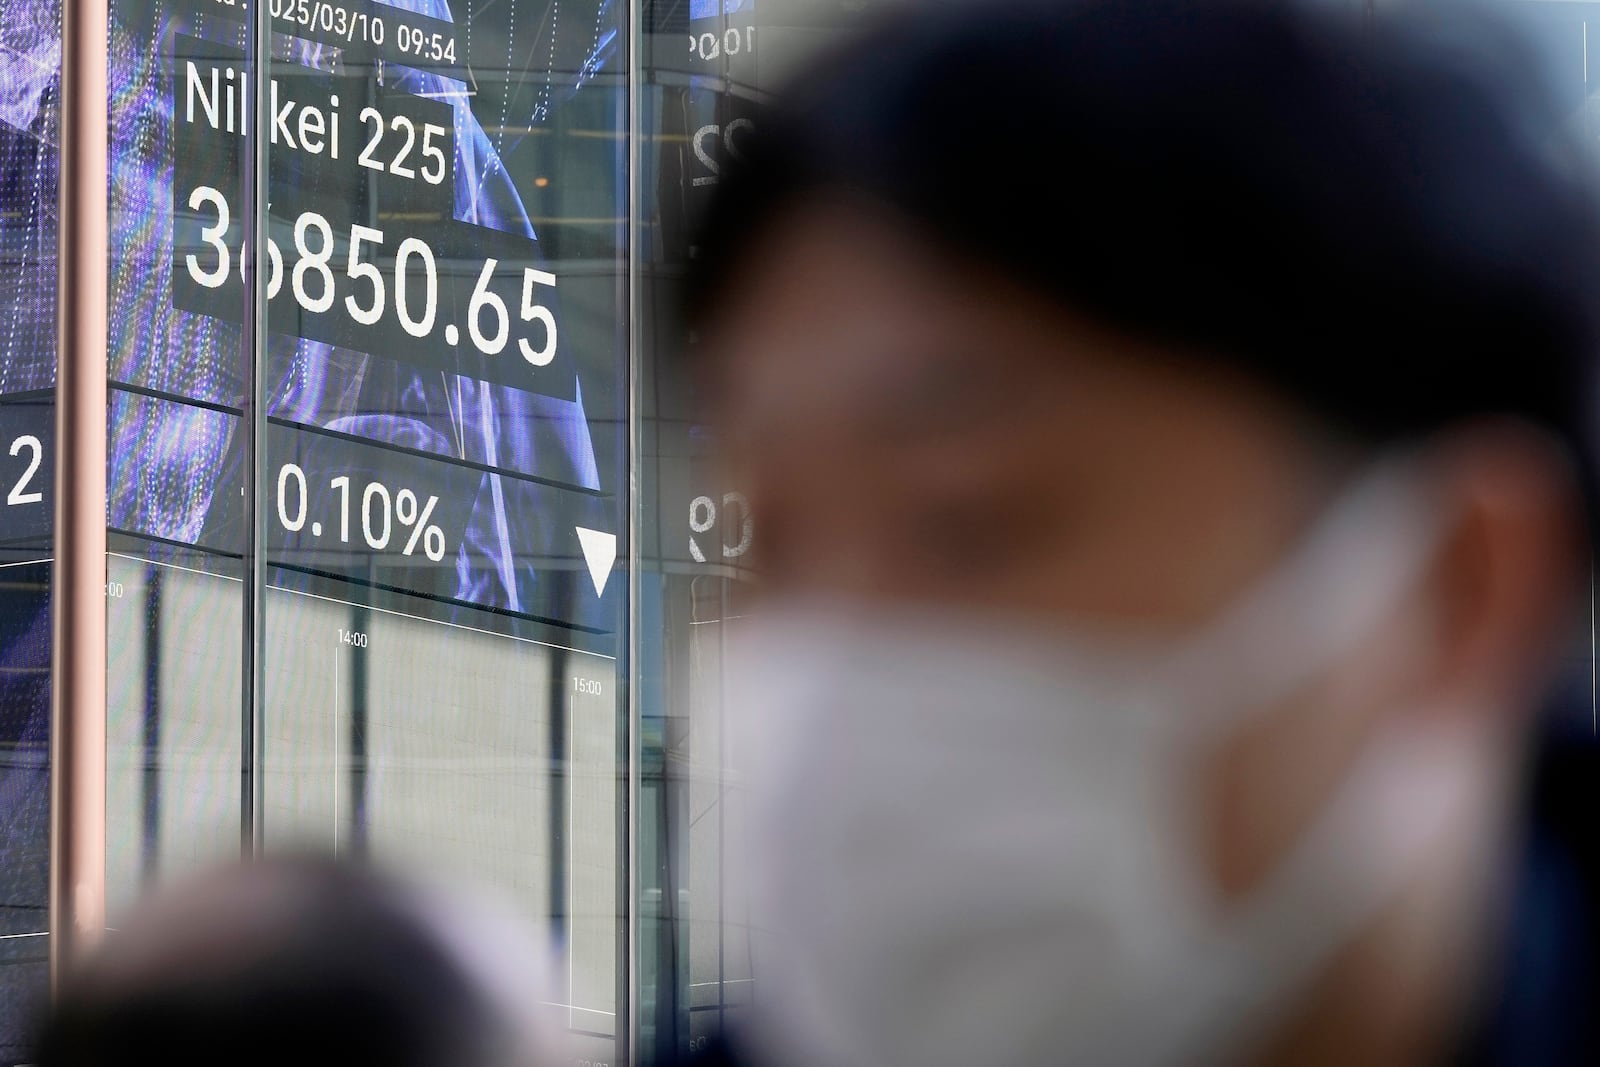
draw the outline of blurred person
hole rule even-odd
[[[156,893],[129,916],[68,980],[38,1042],[38,1067],[109,1067],[151,1064],[366,1064],[417,1067],[522,1067],[565,1062],[533,1016],[541,998],[542,949],[522,924],[495,898],[458,887],[411,882],[362,865],[314,857],[292,857],[216,869]]]
[[[1372,29],[1297,5],[1180,0],[977,3],[900,13],[811,71],[750,131],[724,172],[690,275],[688,307],[708,409],[756,522],[763,605],[737,642],[729,705],[742,715],[756,999],[724,1058],[780,1065],[1260,1064],[1419,1065],[1467,1055],[1500,949],[1517,805],[1537,706],[1574,634],[1589,569],[1585,519],[1594,496],[1594,359],[1600,336],[1600,233],[1586,159],[1557,133],[1562,121],[1514,39],[1465,6],[1441,24],[1391,17]]]

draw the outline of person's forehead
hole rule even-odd
[[[716,372],[748,402],[769,402],[788,409],[817,403],[841,418],[857,407],[876,413],[884,404],[942,403],[963,392],[968,403],[980,403],[989,390],[1020,389],[1028,379],[1058,375],[1073,353],[1101,341],[1074,327],[1068,315],[981,263],[966,261],[960,253],[921,237],[911,225],[859,202],[821,200],[795,208],[771,227],[752,253],[738,283],[730,288],[711,336]]]
[[[1030,417],[1057,419],[1093,402],[1177,393],[1205,402],[1285,413],[1287,403],[1225,360],[1098,321],[983,262],[921,235],[915,225],[861,199],[830,197],[799,204],[768,228],[725,298],[710,335],[711,360],[726,394],[744,408],[826,422],[998,415],[1019,422]],[[1100,414],[1138,420],[1138,410]]]

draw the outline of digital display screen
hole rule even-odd
[[[400,0],[263,0],[273,24],[268,106],[267,344],[257,395],[269,419],[257,505],[265,515],[267,578],[260,828],[268,843],[311,844],[408,858],[510,890],[566,949],[565,1022],[606,1056],[616,1031],[622,845],[618,660],[626,622],[626,285],[626,4],[618,0]],[[247,409],[251,240],[247,134],[255,119],[246,0],[112,0],[109,528],[111,886],[114,909],[151,876],[238,851]],[[0,704],[0,935],[0,975],[1,1054],[17,1053],[22,1006],[41,988],[47,843],[48,635],[60,10],[54,0],[0,0],[0,596],[5,597]]]
[[[597,442],[588,409],[616,436],[623,339],[615,262],[595,263],[585,247],[577,278],[563,270],[536,226],[525,193],[561,164],[544,119],[601,73],[615,35],[597,33],[569,71],[502,69],[523,20],[492,32],[476,19],[459,28],[444,3],[327,5],[271,0],[277,33],[270,81],[267,406],[269,418],[268,555],[276,565],[586,631],[613,631],[618,585],[595,587],[588,564],[613,553],[622,515],[617,503],[616,441]],[[160,61],[117,75],[118,87],[153,110],[118,122],[113,172],[115,243],[129,258],[114,269],[114,369],[112,504],[112,528],[230,554],[242,548],[238,435],[248,224],[242,167],[245,127],[254,117],[239,10],[218,0],[162,10],[159,38],[142,42]],[[621,235],[621,158],[611,160],[612,216]],[[586,111],[620,122],[620,92]],[[603,25],[609,3],[591,0],[587,23]],[[597,129],[617,146],[621,125]]]

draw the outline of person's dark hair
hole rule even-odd
[[[1423,28],[1388,16],[1371,25],[1305,11],[1302,4],[1187,0],[1033,0],[900,13],[808,72],[743,141],[704,220],[688,283],[690,322],[705,323],[776,218],[813,195],[843,190],[870,197],[949,251],[1107,323],[1241,369],[1360,440],[1387,444],[1485,415],[1524,418],[1563,439],[1588,476],[1593,356],[1600,337],[1600,225],[1577,151],[1561,136],[1562,117],[1527,56],[1501,27],[1462,9],[1447,24]]]
[[[35,1045],[39,1067],[131,1067],[144,1064],[322,1065],[376,1063],[406,1067],[486,1067],[505,1063],[510,1040],[504,1009],[427,916],[411,888],[365,867],[312,857],[273,860],[216,874],[157,902],[118,933],[66,984]]]

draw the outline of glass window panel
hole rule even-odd
[[[265,699],[260,726],[261,834],[268,849],[309,846],[371,855],[507,889],[530,919],[546,924],[566,953],[557,1012],[587,1058],[613,1063],[625,1038],[625,715],[624,675],[617,669],[627,631],[625,417],[626,10],[605,0],[558,0],[519,6],[437,0],[397,5],[343,2],[343,32],[287,8],[272,28],[267,340],[259,398],[269,417],[257,503],[266,518]],[[228,297],[200,282],[183,297],[217,319],[230,316]],[[176,188],[200,188],[207,174],[200,162],[176,168]],[[202,142],[227,140],[208,124]]]
[[[58,119],[60,12],[57,0],[0,0],[0,1062],[22,1057],[28,1011],[46,992],[49,823],[50,612],[54,447],[56,219],[58,157],[55,136]]]
[[[192,0],[111,0],[110,229],[108,479],[107,897],[112,926],[148,883],[240,853],[243,574],[238,510],[245,343],[237,318],[206,315],[180,297],[181,282],[192,270],[215,276],[220,289],[240,308],[245,298],[233,255],[225,269],[201,221],[209,203],[174,185],[174,178],[201,149],[187,118],[215,113],[220,122],[237,121],[237,89],[202,76],[223,57],[243,53],[248,33],[240,8],[230,4]],[[230,190],[240,182],[241,156],[226,144],[207,159],[208,185]]]
[[[626,9],[610,0],[556,0],[515,9],[474,0],[265,5],[272,22],[266,240],[250,241],[247,128],[254,123],[247,7],[224,0],[113,0],[108,800],[109,888],[115,916],[150,882],[240,850],[246,790],[260,791],[254,834],[267,848],[307,846],[366,853],[507,888],[568,950],[560,1013],[596,1062],[616,1061],[625,1006],[626,684],[619,666],[627,620],[625,216],[627,128]],[[256,507],[264,514],[268,567],[261,663],[267,681],[254,762],[246,758],[247,540],[247,399],[257,361],[255,399],[270,417]],[[45,788],[43,711],[26,713],[7,752],[5,816],[42,850]],[[258,354],[246,329],[250,244],[268,280],[267,346]],[[34,364],[12,358],[0,367],[1,402],[29,402],[22,372]],[[14,595],[46,604],[42,574],[19,568]],[[48,707],[41,681],[16,706]],[[20,656],[34,632],[21,629],[6,647]],[[53,323],[36,323],[48,361]],[[43,910],[43,852],[32,868]],[[49,645],[41,607],[33,645]]]
[[[730,749],[723,694],[723,652],[752,589],[748,561],[761,532],[738,485],[728,482],[707,427],[700,424],[685,360],[689,340],[675,313],[679,279],[693,255],[692,227],[718,182],[722,166],[751,128],[753,106],[821,49],[852,30],[875,5],[827,0],[641,0],[640,124],[637,231],[641,252],[635,312],[640,318],[639,411],[641,573],[638,672],[641,761],[639,844],[639,1041],[645,1058],[666,1058],[703,1048],[756,993],[745,905],[727,843],[739,832],[738,754]]]

